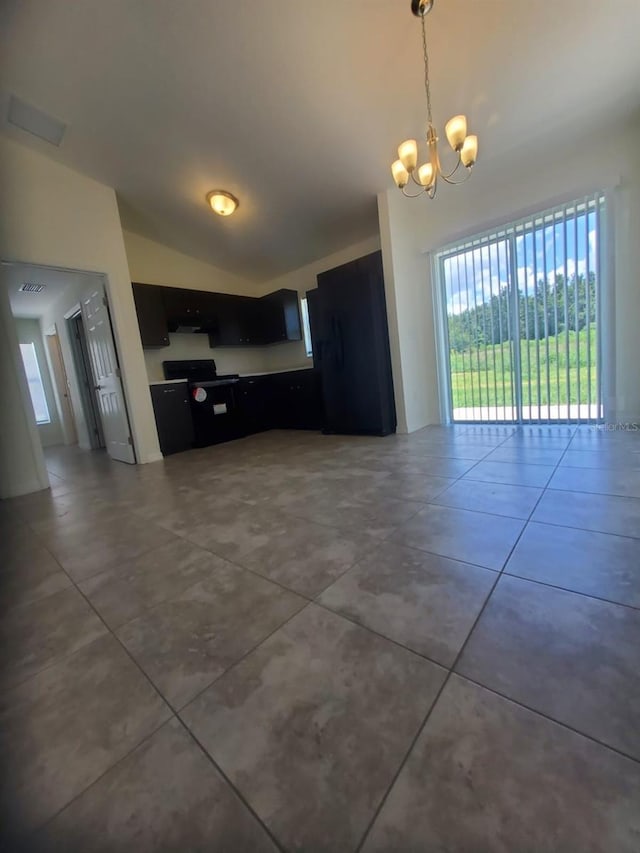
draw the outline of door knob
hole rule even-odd
[[[99,385],[95,385],[94,388],[96,390],[102,390],[103,388],[103,386],[98,384]]]

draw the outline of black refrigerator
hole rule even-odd
[[[318,288],[307,293],[314,361],[314,365],[321,373],[325,415],[325,433],[386,435],[395,432],[396,420],[381,252],[379,251],[317,275]]]

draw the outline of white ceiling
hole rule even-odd
[[[400,140],[424,132],[420,23],[410,14],[410,0],[262,0],[82,0],[4,0],[0,22],[0,71],[4,131],[117,189],[124,226],[251,279],[262,280],[299,266],[377,231],[376,193],[392,185],[389,168]],[[435,119],[440,129],[451,115],[464,111],[481,140],[478,167],[527,139],[552,132],[577,134],[633,111],[640,103],[639,0],[437,0],[428,21]],[[60,150],[6,125],[6,100],[11,92],[69,124]],[[212,188],[225,188],[240,197],[240,208],[231,219],[216,217],[206,209],[205,194]]]
[[[12,313],[15,317],[34,318],[39,318],[46,314],[56,300],[72,285],[78,287],[87,282],[88,277],[95,274],[62,270],[53,268],[16,263],[3,263],[0,269],[0,285],[5,286],[8,291]],[[39,293],[29,293],[19,292],[24,282],[36,283],[45,285],[45,289]]]

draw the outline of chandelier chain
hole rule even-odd
[[[422,15],[421,18],[424,66],[425,72],[424,77],[425,91],[427,107],[428,122],[430,126],[433,124],[432,117],[431,96],[430,91],[429,68],[429,62],[426,37],[426,26],[425,21],[426,15]]]

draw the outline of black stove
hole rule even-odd
[[[197,446],[202,447],[234,439],[243,435],[234,386],[239,382],[238,374],[218,375],[214,359],[195,360],[163,361],[164,378],[169,380],[184,379],[188,381],[190,393],[190,400]]]

